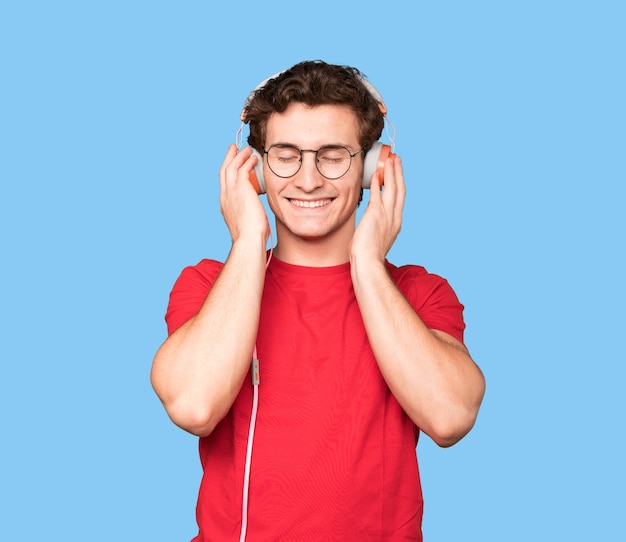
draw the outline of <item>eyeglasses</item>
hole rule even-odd
[[[353,153],[343,146],[331,145],[322,147],[316,150],[308,149],[299,149],[293,145],[283,144],[274,144],[268,150],[264,150],[270,170],[279,177],[286,178],[294,176],[301,169],[303,158],[303,153],[308,152],[315,154],[315,164],[318,171],[323,177],[332,180],[340,178],[348,172],[351,166],[352,158],[363,152],[363,149]]]

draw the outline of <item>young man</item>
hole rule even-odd
[[[373,173],[368,205],[357,227],[355,214],[362,195],[364,157],[380,136],[384,123],[384,106],[357,69],[318,62],[301,62],[270,80],[252,94],[242,115],[250,125],[249,147],[239,150],[231,144],[220,170],[221,210],[233,241],[226,263],[207,260],[184,270],[173,289],[166,316],[169,336],[155,357],[151,382],[174,423],[200,437],[200,456],[204,472],[197,507],[199,534],[194,540],[421,540],[422,498],[415,448],[420,430],[441,446],[452,446],[473,427],[484,392],[484,378],[463,344],[462,306],[446,281],[417,266],[395,267],[385,259],[400,230],[406,189],[400,157],[392,156],[385,161],[383,173]],[[275,217],[277,243],[269,257],[265,247],[271,230],[262,204],[249,178],[260,156],[268,203]],[[260,386],[253,386],[250,379],[252,355],[259,360]]]

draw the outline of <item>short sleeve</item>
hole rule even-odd
[[[423,267],[410,265],[399,267],[388,264],[388,269],[395,283],[428,328],[447,333],[463,343],[465,324],[463,318],[463,307],[454,291],[447,281],[440,276],[428,273]]]
[[[223,266],[221,262],[206,259],[193,266],[185,267],[176,281],[171,292],[165,317],[169,336],[181,326],[198,313]]]

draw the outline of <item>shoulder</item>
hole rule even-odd
[[[192,266],[188,266],[183,269],[174,286],[174,289],[186,284],[195,285],[206,285],[211,286],[224,265],[223,263],[215,260],[208,259],[204,259]]]
[[[186,267],[182,270],[171,291],[165,318],[168,326],[168,330],[170,334],[198,312],[205,300],[218,275],[223,267],[223,263],[214,260],[204,259],[195,265]]]
[[[428,272],[424,267],[417,265],[404,265],[399,267],[387,262],[387,269],[392,279],[401,291],[412,291],[424,295],[429,295],[434,291],[439,289],[450,290],[453,294],[453,291],[446,279],[436,274]]]
[[[465,327],[462,316],[464,308],[453,289],[446,279],[436,274],[428,272],[424,267],[415,265],[404,265],[399,267],[387,262],[387,269],[393,281],[428,327],[446,332],[463,342],[463,332]]]

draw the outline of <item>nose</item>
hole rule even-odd
[[[300,169],[296,175],[294,180],[294,184],[306,192],[310,192],[323,185],[324,179],[318,170],[316,165],[317,155],[315,151],[303,150],[302,153],[302,163]]]

